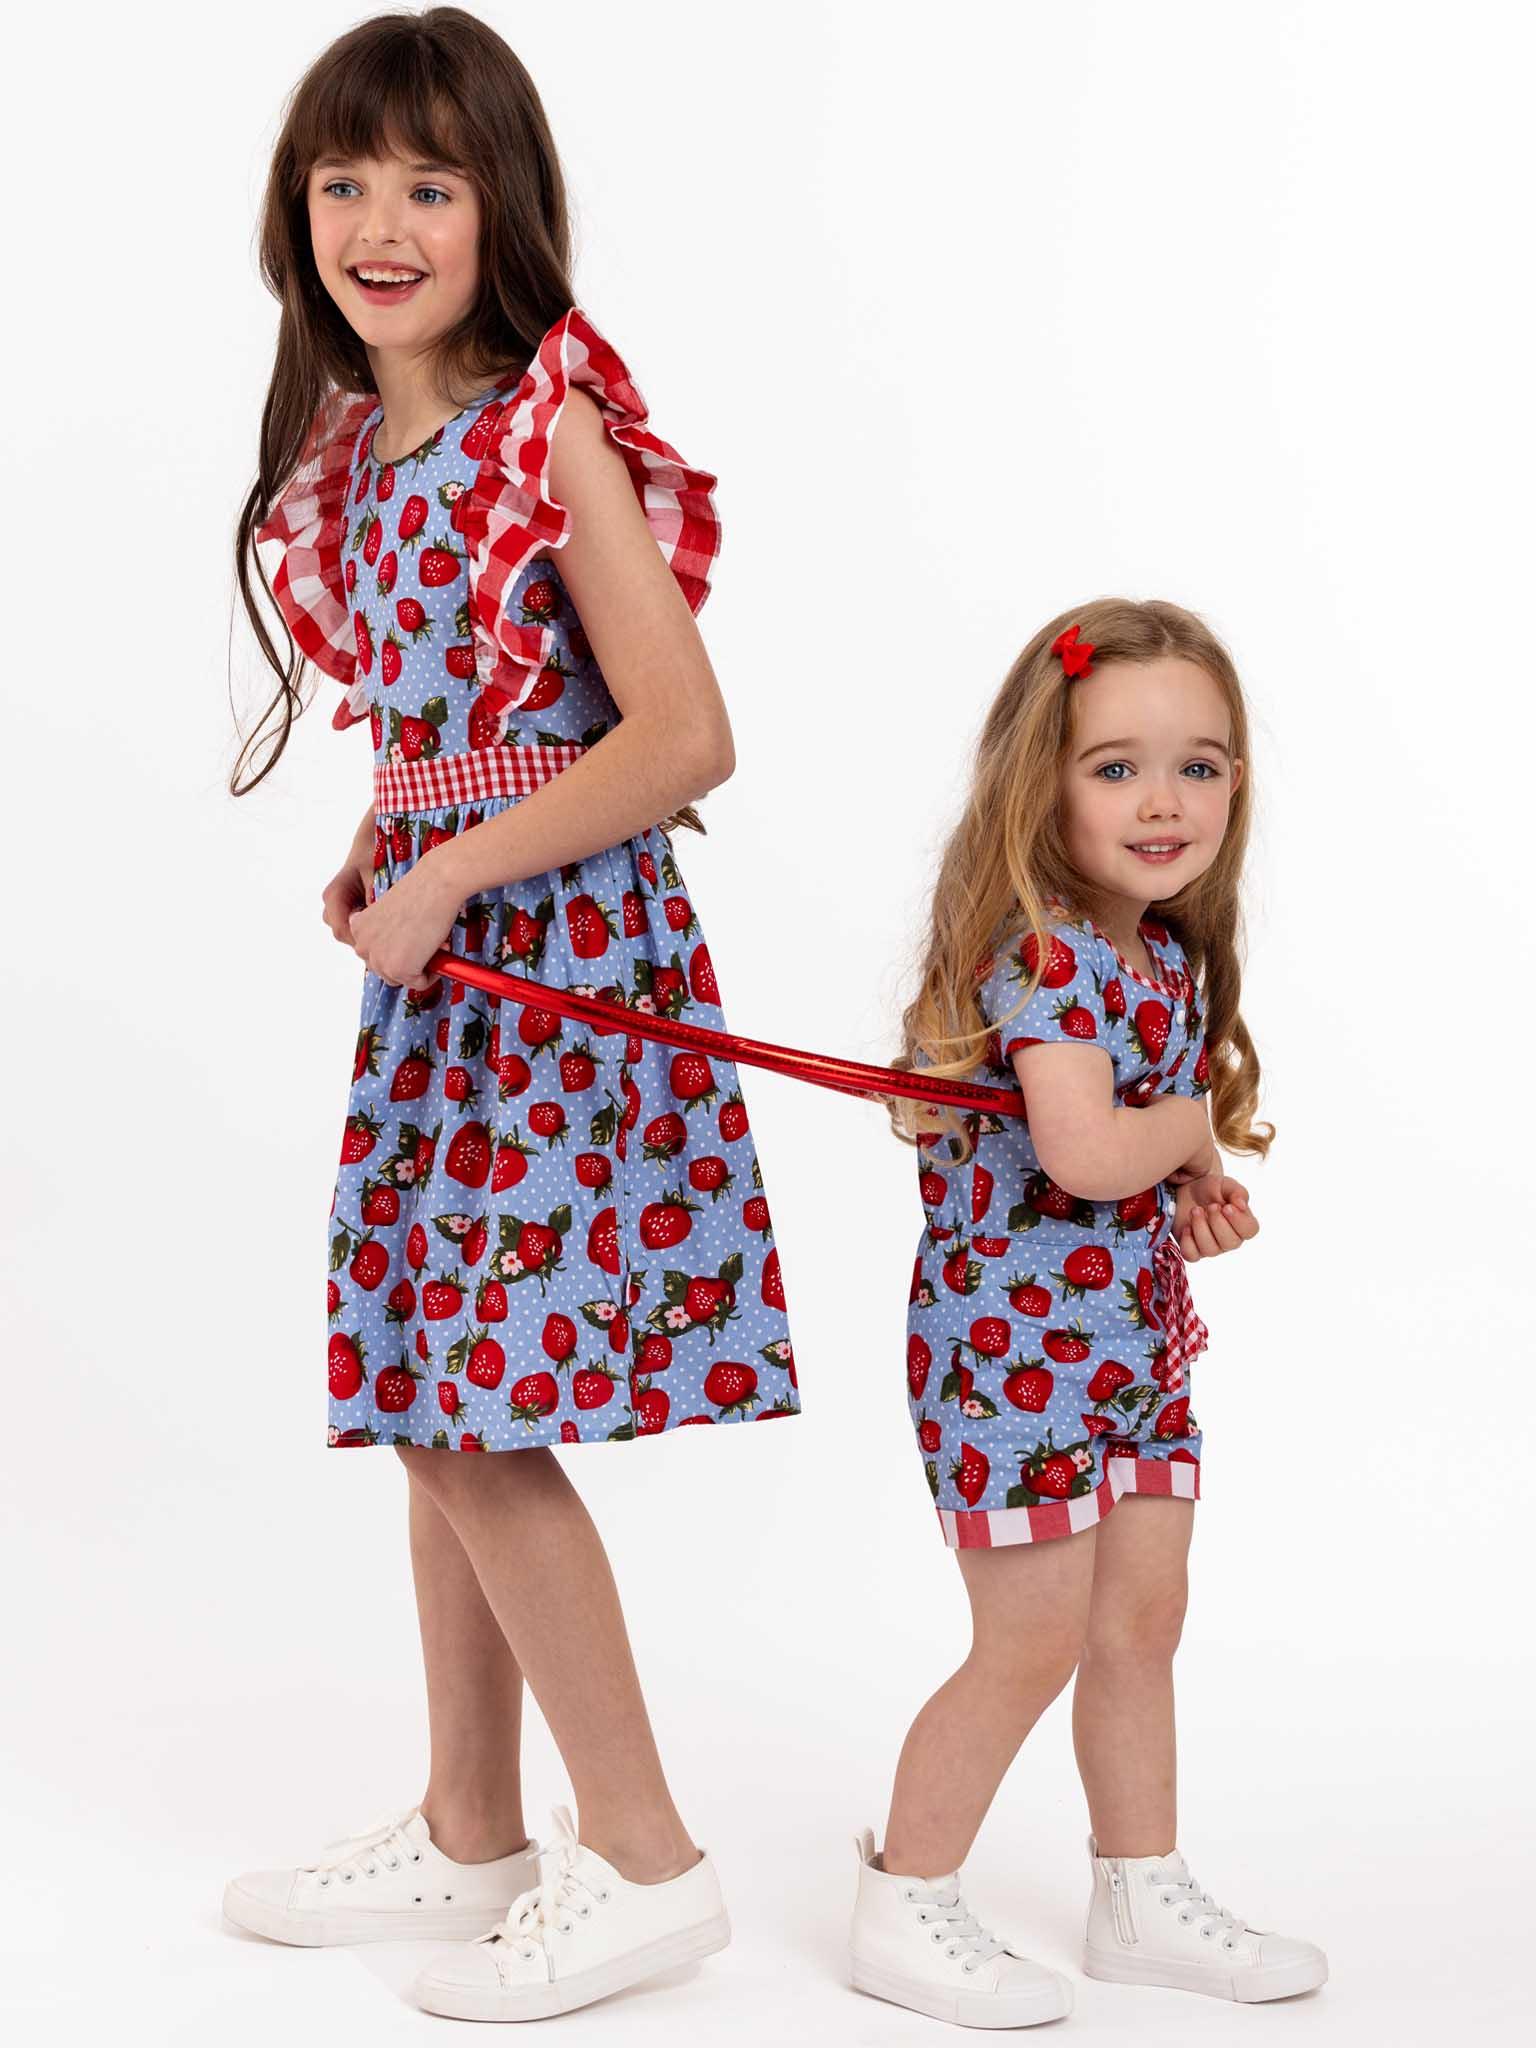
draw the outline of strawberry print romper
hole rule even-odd
[[[658,824],[623,844],[469,899],[445,945],[466,959],[613,1002],[616,1025],[595,1030],[443,977],[416,995],[367,973],[329,1227],[329,1443],[339,1446],[406,1443],[472,1452],[636,1438],[679,1426],[767,1419],[799,1412],[796,1374],[768,1205],[735,1066],[626,1033],[625,1008],[724,1027],[711,957],[669,834]],[[442,843],[515,805],[579,758],[620,717],[555,566],[570,520],[550,494],[547,457],[571,385],[592,394],[689,608],[700,609],[719,540],[711,474],[690,467],[646,426],[647,409],[619,356],[575,306],[544,335],[525,374],[501,378],[403,460],[378,464],[370,449],[383,411],[372,395],[344,397],[314,423],[302,462],[257,537],[284,543],[272,588],[300,649],[346,689],[332,724],[364,724],[373,738],[376,899]]]
[[[966,1114],[975,1155],[957,1167],[952,1141],[942,1133],[918,1149],[919,1185],[926,1218],[913,1275],[908,1317],[908,1395],[912,1424],[945,1541],[962,1549],[1050,1539],[1094,1524],[1128,1491],[1199,1497],[1201,1435],[1190,1407],[1189,1366],[1209,1336],[1190,1299],[1183,1257],[1171,1232],[1174,1192],[1165,1182],[1114,1201],[1088,1201],[1060,1187],[1041,1168],[1025,1119],[979,1111]],[[1116,1101],[1134,1108],[1167,1091],[1199,1098],[1209,1089],[1202,1017],[1183,950],[1166,926],[1147,915],[1138,926],[1156,977],[1134,970],[1103,930],[1055,905],[1050,951],[1039,989],[1019,1006],[1038,957],[1033,933],[1000,946],[978,971],[980,1007],[992,1031],[977,1079],[1017,1086],[1011,1052],[1040,1042],[1098,1046],[1111,1056]]]

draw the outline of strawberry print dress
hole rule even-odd
[[[907,1357],[909,1412],[944,1539],[953,1547],[984,1547],[1067,1535],[1100,1520],[1127,1490],[1198,1498],[1202,1439],[1190,1404],[1189,1367],[1209,1335],[1194,1310],[1171,1222],[1174,1192],[1164,1182],[1114,1201],[1088,1201],[1058,1186],[1040,1166],[1025,1119],[977,1111],[965,1118],[976,1152],[959,1166],[947,1135],[918,1148],[919,1184],[925,1215],[909,1300]],[[1117,1102],[1134,1108],[1167,1091],[1199,1098],[1209,1089],[1201,1011],[1183,950],[1167,927],[1148,915],[1138,926],[1156,976],[1137,971],[1099,927],[1054,905],[1050,952],[1038,990],[1019,1006],[1038,959],[1033,933],[1001,945],[979,970],[978,1002],[992,1031],[977,1079],[1017,1086],[1012,1051],[1041,1042],[1098,1046],[1110,1055]]]
[[[679,1426],[768,1419],[798,1413],[797,1379],[768,1204],[736,1068],[626,1032],[625,1009],[724,1026],[711,957],[670,836],[660,825],[560,869],[488,890],[464,903],[446,946],[466,959],[612,1002],[615,1026],[595,1030],[444,977],[416,995],[367,972],[328,1230],[329,1443],[340,1446],[407,1443],[469,1452],[631,1439]],[[578,307],[543,336],[525,374],[500,379],[401,461],[376,462],[371,449],[382,409],[371,395],[339,399],[313,424],[303,460],[256,537],[283,545],[272,588],[299,647],[345,689],[332,724],[363,726],[373,738],[376,899],[438,846],[522,801],[577,759],[620,717],[555,564],[571,522],[549,490],[548,457],[556,421],[573,384],[595,398],[654,534],[693,611],[703,603],[719,538],[711,474],[690,467],[647,427],[647,410],[621,359]]]

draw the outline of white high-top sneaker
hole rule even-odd
[[[314,1865],[246,1873],[228,1882],[223,1899],[224,1915],[250,1932],[295,1945],[320,1946],[403,1939],[472,1939],[499,1922],[512,1899],[530,1883],[537,1868],[538,1844],[532,1841],[506,1857],[464,1865],[450,1860],[434,1844],[418,1807],[328,1845]]]
[[[853,1838],[859,1859],[858,1887],[850,1941],[851,1978],[854,1988],[936,2018],[974,2027],[1019,2027],[1056,2019],[1071,2012],[1072,1998],[1069,1982],[982,1928],[961,1897],[958,1872],[939,1877],[906,1876],[887,1872],[876,1864],[873,1831],[866,1829]]]
[[[475,2021],[517,2021],[541,2018],[583,2006],[641,1980],[725,1948],[731,1931],[716,1873],[708,1854],[676,1877],[653,1884],[631,1883],[603,1858],[578,1842],[569,1811],[555,1808],[555,1836],[540,1861],[540,1881],[513,1901],[502,1923],[484,1937],[433,1957],[416,1981],[415,1998],[427,2011]]]
[[[1087,1841],[1094,1874],[1083,1967],[1087,1975],[1100,1980],[1181,1988],[1245,2002],[1267,2001],[1315,1989],[1328,1978],[1325,1952],[1311,1943],[1255,1929],[1217,1904],[1194,1880],[1177,1848],[1162,1857],[1100,1858],[1093,1835]]]

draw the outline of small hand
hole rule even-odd
[[[389,985],[406,987],[413,993],[429,988],[436,976],[423,974],[424,964],[433,952],[447,945],[462,903],[450,887],[446,888],[429,855],[366,907],[352,912],[349,923],[352,943],[370,970]]]
[[[1247,1189],[1234,1179],[1217,1172],[1190,1179],[1176,1188],[1172,1229],[1187,1262],[1240,1248],[1242,1243],[1258,1234],[1259,1225],[1250,1208]]]

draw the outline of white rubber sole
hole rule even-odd
[[[419,1978],[413,1992],[417,2003],[426,2011],[462,2019],[493,2022],[524,2021],[552,2016],[588,2005],[640,1981],[720,1951],[728,1945],[732,1934],[727,1914],[722,1914],[562,1979],[505,1990],[492,1985],[465,1985],[434,1979],[428,1971]]]
[[[951,2023],[981,2028],[1009,2028],[1046,2023],[1070,2014],[1073,2004],[1070,1983],[1055,1974],[1035,1988],[1006,1994],[953,1992],[901,1976],[850,1954],[850,1974],[853,1985],[859,1991]]]
[[[1218,1966],[1145,1958],[1086,1949],[1083,1962],[1084,1974],[1097,1980],[1178,1989],[1245,2002],[1265,2002],[1314,1990],[1328,1979],[1326,1958],[1266,1968],[1225,1969]]]
[[[224,1916],[247,1931],[289,1945],[314,1947],[408,1940],[471,1940],[490,1932],[505,1918],[511,1899],[500,1906],[437,1908],[409,1911],[327,1909],[323,1914],[280,1908],[243,1890],[235,1880],[226,1885],[222,1904]]]

